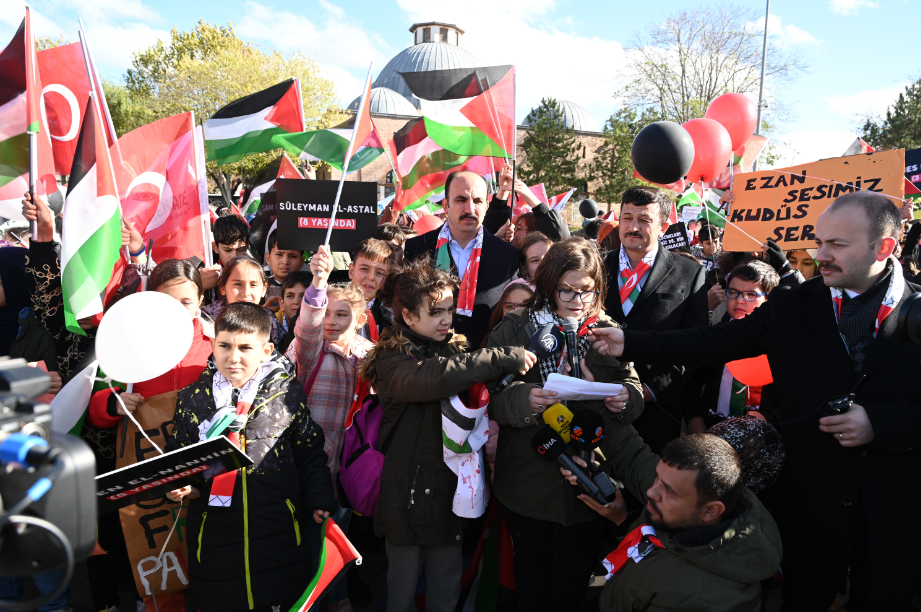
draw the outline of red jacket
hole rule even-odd
[[[197,381],[203,371],[212,352],[210,338],[205,334],[200,317],[193,320],[193,341],[189,350],[177,366],[164,374],[151,380],[135,383],[132,391],[147,399],[166,392],[177,391]],[[107,412],[107,403],[112,391],[105,389],[94,394],[89,402],[88,417],[90,425],[99,428],[107,428],[115,426],[122,417],[111,417]]]

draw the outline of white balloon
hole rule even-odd
[[[148,291],[126,296],[109,309],[103,317],[96,334],[95,347],[98,362],[105,375],[123,383],[135,383],[150,380],[167,372],[177,365],[187,353],[192,343],[193,324],[187,310],[175,299],[163,293]]]

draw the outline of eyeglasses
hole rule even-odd
[[[727,289],[725,293],[727,299],[736,300],[741,296],[744,301],[751,302],[755,302],[758,297],[766,296],[766,293],[760,293],[748,291],[749,292],[741,292],[735,289]]]
[[[510,312],[516,309],[521,308],[525,306],[525,304],[518,303],[512,302],[505,302],[503,305],[503,310],[506,312]]]
[[[578,292],[572,289],[557,289],[561,301],[566,302],[572,302],[578,297],[582,303],[592,303],[597,297],[599,292],[595,291],[588,291]]]

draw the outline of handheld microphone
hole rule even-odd
[[[589,467],[591,474],[591,478],[598,487],[604,497],[609,501],[613,500],[616,494],[616,487],[607,475],[591,461],[592,450],[598,446],[603,438],[603,419],[599,414],[587,408],[577,413],[572,417],[570,433],[572,446],[578,451],[578,455]]]
[[[528,350],[536,355],[540,359],[546,359],[555,353],[559,351],[564,340],[563,336],[556,325],[552,324],[548,324],[533,334],[529,342]],[[514,379],[517,374],[507,374],[500,381],[489,393],[495,393],[502,390],[510,384]]]
[[[543,412],[542,417],[545,424],[549,426],[561,436],[565,443],[571,442],[571,423],[573,419],[573,414],[564,404],[557,403],[552,405]]]
[[[539,430],[532,439],[532,444],[539,456],[549,462],[557,461],[564,469],[568,470],[574,474],[581,489],[601,504],[608,503],[594,482],[584,473],[582,469],[565,454],[565,443],[562,437],[546,425]]]
[[[568,317],[564,319],[562,327],[565,334],[565,340],[567,348],[567,358],[570,368],[570,376],[581,380],[582,376],[581,368],[576,358],[578,342],[578,321],[573,317]]]

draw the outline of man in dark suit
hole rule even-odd
[[[921,288],[903,279],[901,267],[892,255],[899,233],[899,211],[884,195],[862,191],[839,197],[819,218],[816,225],[817,259],[821,275],[793,289],[773,293],[770,300],[744,319],[713,327],[660,334],[615,330],[596,333],[598,351],[629,359],[710,363],[767,355],[777,393],[777,407],[766,415],[778,427],[787,448],[786,464],[777,488],[773,513],[783,537],[783,611],[826,611],[844,589],[850,568],[849,610],[908,610],[913,597],[921,591],[918,580],[921,570],[921,533],[914,527],[921,504],[921,407],[916,386],[921,348],[910,343],[897,329],[898,309],[907,297]],[[854,392],[854,403],[844,414],[825,416],[831,401]],[[811,362],[808,372],[800,367],[804,356]]]
[[[443,246],[444,254],[449,256],[450,268],[461,279],[460,294],[454,328],[456,332],[467,336],[470,348],[478,348],[488,331],[488,323],[492,308],[498,302],[504,288],[517,274],[519,262],[517,249],[486,231],[482,225],[487,209],[487,187],[484,179],[474,172],[463,171],[450,174],[446,179],[443,206],[446,213],[448,240]],[[430,256],[434,265],[438,264],[438,240],[444,228],[439,228],[413,238],[406,242],[405,257],[408,262],[421,257]],[[468,308],[464,308],[464,290],[474,281],[474,293]],[[477,258],[477,244],[481,247]]]
[[[708,325],[708,315],[704,268],[693,261],[671,253],[659,244],[658,238],[669,228],[668,220],[672,205],[664,191],[650,187],[631,187],[623,193],[619,227],[621,250],[609,252],[605,262],[608,272],[608,289],[605,307],[606,313],[626,329],[645,331],[667,331]],[[680,435],[682,414],[682,388],[692,372],[690,368],[678,365],[655,365],[641,361],[634,366],[643,384],[644,398],[648,405],[633,425],[654,452],[658,454],[666,443]]]

